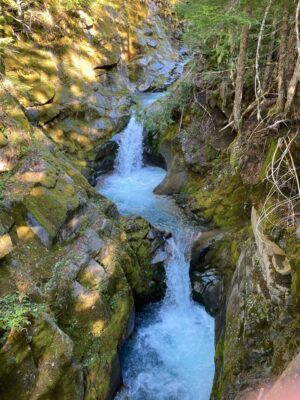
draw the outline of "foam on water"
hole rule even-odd
[[[116,161],[116,169],[117,173],[124,176],[128,176],[133,172],[141,168],[143,159],[143,127],[136,119],[133,114],[128,125],[119,137],[118,141],[119,149]]]
[[[172,255],[166,264],[167,292],[165,298],[159,303],[149,305],[142,313],[138,314],[135,332],[123,349],[122,364],[124,387],[117,396],[115,400],[209,400],[214,370],[214,336],[213,319],[209,317],[202,307],[192,301],[189,274],[189,258],[192,239],[196,229],[189,225],[171,198],[154,195],[153,190],[165,177],[165,171],[155,167],[142,167],[141,162],[131,162],[140,159],[136,154],[132,155],[133,148],[126,147],[142,136],[142,132],[136,123],[130,123],[121,136],[116,172],[103,182],[99,190],[116,204],[120,212],[125,215],[139,215],[148,220],[152,225],[172,233],[169,243]],[[140,145],[134,147],[134,151],[142,151]]]

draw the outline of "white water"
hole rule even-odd
[[[119,145],[119,149],[116,161],[116,171],[119,175],[128,176],[133,172],[140,169],[142,167],[143,155],[143,127],[136,119],[133,114],[128,125],[119,137],[118,143]]]
[[[120,136],[120,148],[115,173],[106,179],[100,188],[100,192],[109,198],[117,205],[120,212],[125,215],[141,215],[153,225],[172,233],[172,238],[168,240],[172,255],[166,265],[167,285],[167,292],[164,300],[159,303],[149,305],[143,312],[138,315],[135,333],[124,348],[122,365],[124,388],[117,396],[117,400],[209,400],[214,370],[213,356],[214,350],[213,319],[207,315],[204,309],[191,300],[191,290],[189,278],[189,257],[191,242],[195,229],[189,225],[178,208],[170,198],[154,195],[153,190],[164,178],[166,172],[159,168],[142,166],[142,128],[132,116],[130,123]]]

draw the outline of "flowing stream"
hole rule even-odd
[[[122,357],[122,368],[124,387],[115,398],[119,400],[209,400],[214,370],[214,335],[213,320],[203,309],[191,299],[191,289],[189,277],[189,260],[191,244],[196,228],[187,221],[172,199],[165,196],[157,196],[152,191],[163,179],[166,172],[160,168],[143,166],[143,126],[132,116],[127,128],[118,136],[119,150],[114,173],[103,181],[99,189],[101,193],[112,200],[123,215],[139,215],[149,221],[153,226],[171,233],[172,237],[167,241],[172,253],[165,266],[166,270],[167,288],[166,296],[161,302],[148,305],[145,310],[137,315],[136,328],[134,334],[124,347]],[[145,107],[157,100],[159,94],[148,94],[140,98]]]

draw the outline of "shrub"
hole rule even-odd
[[[7,330],[13,329],[17,331],[21,331],[25,329],[31,324],[31,319],[39,314],[42,310],[43,306],[39,304],[33,303],[26,297],[22,297],[20,293],[16,292],[17,293],[10,294],[0,299],[0,329]]]

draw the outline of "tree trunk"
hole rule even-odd
[[[284,110],[285,114],[288,114],[291,108],[295,95],[299,80],[300,80],[300,55],[298,55],[297,61],[295,66],[294,73],[290,82],[287,94],[287,99],[286,101]]]
[[[266,62],[266,65],[263,76],[262,89],[264,93],[267,89],[270,83],[269,81],[274,69],[274,65],[272,63],[276,40],[276,31],[278,20],[276,19],[273,21],[271,38],[268,55]]]
[[[289,0],[285,0],[283,11],[281,31],[280,38],[279,59],[278,74],[278,95],[276,107],[276,112],[280,113],[283,112],[285,103],[286,93],[286,65],[287,45],[289,26],[289,16],[290,2]]]
[[[300,37],[299,26],[300,4],[300,0],[299,0],[297,5],[296,12],[295,24],[296,26],[296,41],[297,53],[298,55],[294,71],[289,86],[287,94],[287,99],[286,101],[284,110],[285,114],[288,114],[291,108],[296,92],[299,80],[300,80]]]
[[[249,23],[245,23],[242,28],[239,53],[237,67],[237,73],[235,87],[234,110],[233,109],[235,127],[240,132],[242,121],[242,102],[243,94],[244,76],[246,68],[247,56],[247,50],[249,39],[250,27]]]

